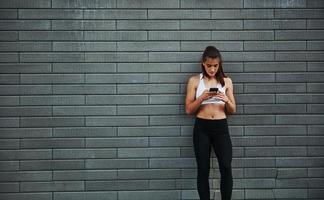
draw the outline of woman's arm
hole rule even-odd
[[[208,93],[208,90],[205,90],[201,96],[199,96],[196,100],[195,96],[196,90],[196,86],[198,85],[198,81],[197,77],[194,76],[190,78],[189,79],[187,86],[187,91],[185,103],[185,110],[188,115],[194,114],[198,109],[203,101],[211,97],[213,95]]]
[[[228,100],[229,101],[225,102],[226,109],[228,113],[228,114],[232,114],[236,113],[236,104],[233,92],[233,84],[231,78],[227,77],[228,82],[227,80],[228,87],[226,93],[226,95]]]

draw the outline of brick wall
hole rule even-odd
[[[192,146],[192,132],[193,118],[185,115],[184,108],[184,98],[187,79],[192,75],[200,72],[199,60],[203,50],[207,45],[214,45],[220,49],[225,59],[224,72],[232,78],[237,105],[237,114],[228,117],[233,146],[233,170],[234,182],[233,199],[324,199],[324,63],[324,0],[169,0],[165,1],[143,0],[0,0],[0,7],[0,172],[0,200],[34,199],[43,200],[189,200],[198,199],[196,188],[196,166]],[[211,178],[212,198],[219,199],[219,175],[217,161],[213,152]]]

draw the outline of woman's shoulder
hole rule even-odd
[[[193,76],[189,77],[188,83],[190,83],[194,84],[199,82],[200,78],[201,75],[199,74],[194,74],[196,75],[191,75]]]
[[[232,84],[232,80],[229,76],[225,76],[227,77],[224,77],[224,81],[226,85],[228,82],[228,84]]]

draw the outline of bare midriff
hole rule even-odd
[[[196,115],[197,118],[208,119],[216,120],[217,119],[222,119],[226,118],[225,109],[225,104],[204,104],[206,105],[201,105]]]

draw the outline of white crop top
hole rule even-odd
[[[203,74],[201,72],[200,76],[200,80],[196,91],[196,99],[200,96],[202,95],[203,91],[207,89],[209,90],[209,88],[206,88],[204,82],[203,78]],[[203,101],[202,104],[212,104],[210,103],[217,104],[224,104],[226,103],[217,97],[213,97],[211,98]],[[216,86],[217,87],[219,92],[225,93],[225,84],[223,88],[219,82]]]

